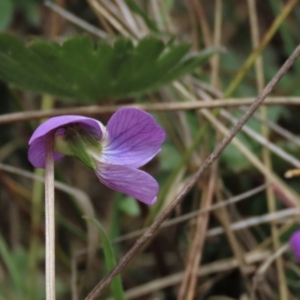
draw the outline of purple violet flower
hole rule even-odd
[[[300,230],[297,230],[291,235],[290,240],[290,246],[295,255],[298,262],[300,262]]]
[[[99,180],[104,184],[112,189],[122,192],[135,198],[149,205],[155,203],[159,187],[155,179],[145,172],[137,169],[152,159],[160,150],[165,137],[165,132],[151,115],[141,110],[133,108],[124,108],[117,111],[110,119],[106,127],[100,122],[94,119],[75,115],[60,116],[51,118],[39,126],[35,131],[29,141],[28,159],[35,168],[45,168],[46,146],[46,137],[48,133],[53,132],[54,138],[54,161],[59,160],[65,155],[69,155],[74,156],[81,160],[86,166],[94,170]]]

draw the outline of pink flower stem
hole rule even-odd
[[[46,300],[55,300],[55,214],[54,191],[54,159],[53,154],[54,148],[53,133],[51,132],[47,135],[46,142],[46,150],[45,173],[45,236],[46,242],[45,265],[45,270]]]

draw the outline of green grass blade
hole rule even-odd
[[[24,299],[24,291],[22,282],[23,282],[22,278],[22,274],[20,274],[18,266],[16,264],[16,260],[15,260],[13,255],[9,250],[1,234],[0,236],[0,253],[1,257],[9,272],[16,294],[19,295],[19,299]]]
[[[113,249],[109,239],[105,231],[102,226],[96,219],[88,217],[84,217],[86,220],[92,222],[99,230],[99,231],[101,238],[104,252],[105,260],[107,271],[109,271],[114,268],[116,264],[116,260],[115,258]],[[120,276],[116,276],[112,282],[111,285],[111,289],[115,300],[125,300],[123,288],[121,278]]]

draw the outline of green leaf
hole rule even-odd
[[[21,299],[24,294],[24,288],[23,284],[24,282],[22,278],[22,274],[20,274],[20,271],[18,267],[17,262],[15,258],[13,253],[9,250],[7,245],[5,241],[1,235],[0,236],[0,255],[3,261],[9,272],[10,277],[13,283],[14,289]]]
[[[91,222],[96,225],[99,230],[103,247],[107,271],[111,270],[115,267],[116,263],[116,262],[113,249],[109,239],[105,231],[100,223],[96,219],[88,217],[84,217],[86,220]],[[112,294],[113,292],[113,298],[117,300],[125,300],[124,293],[122,285],[121,277],[118,274],[113,280],[111,284]]]
[[[138,94],[157,88],[162,85],[167,84],[189,72],[202,63],[216,51],[213,49],[207,50],[193,56],[187,56],[190,46],[187,44],[165,44],[159,39],[155,37],[147,37],[142,39],[135,46],[130,39],[119,38],[112,46],[107,40],[95,45],[89,37],[73,37],[67,40],[61,45],[57,43],[40,40],[35,40],[26,46],[23,42],[13,36],[6,33],[0,33],[0,78],[6,82],[39,93],[46,93],[66,99],[72,99],[78,102],[87,102],[111,99],[116,99]]]
[[[173,78],[179,78],[185,74],[189,73],[190,71],[194,69],[198,66],[201,65],[207,61],[211,56],[219,51],[217,48],[211,48],[204,50],[196,55],[191,55],[185,59],[182,63],[183,64],[179,64],[175,65],[170,73],[169,71],[169,75],[164,78],[166,84],[167,83],[171,81],[175,79]]]

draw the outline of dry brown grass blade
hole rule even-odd
[[[184,299],[189,300],[194,298],[197,279],[197,270],[202,256],[202,252],[204,244],[205,238],[205,233],[207,229],[208,225],[209,217],[209,213],[205,214],[201,216],[198,216],[196,222],[196,226],[193,239],[190,247],[186,266],[183,279],[179,289],[177,299],[180,300]],[[217,163],[212,168],[212,170],[208,178],[204,178],[202,185],[202,195],[200,203],[200,210],[207,210],[211,207],[215,189],[217,178]],[[199,188],[200,190],[200,183]]]
[[[212,45],[213,44],[212,41],[211,37],[212,37],[211,31],[209,27],[209,24],[207,20],[206,15],[201,2],[196,0],[189,0],[189,1],[191,4],[191,6],[194,10],[196,14],[197,18],[197,19],[200,23],[201,28],[203,35],[204,42],[207,47]]]
[[[95,13],[98,17],[100,21],[106,20],[105,22],[101,22],[103,23],[107,22],[108,23],[123,36],[128,37],[135,39],[139,38],[134,30],[133,32],[131,27],[130,30],[120,18],[121,14],[117,15],[117,13],[114,14],[111,10],[111,6],[115,7],[114,3],[109,2],[107,3],[97,0],[87,0],[89,4],[94,11]]]
[[[300,208],[290,208],[288,209],[283,209],[279,211],[276,212],[249,218],[230,224],[230,229],[233,231],[241,230],[241,229],[259,225],[262,224],[266,224],[272,222],[276,222],[276,223],[284,220],[288,220],[292,221],[292,219],[298,220],[297,219],[299,216],[300,212]],[[211,229],[207,231],[207,237],[211,237],[224,233],[224,229],[221,227],[217,227]],[[269,246],[270,240],[268,243],[264,243],[264,246],[261,245],[259,248],[263,248],[267,247],[268,244]],[[288,223],[289,227],[292,225]]]
[[[258,193],[260,193],[265,190],[266,185],[262,185],[258,187],[241,194],[228,199],[221,202],[222,203],[217,203],[213,205],[209,208],[204,210],[200,210],[185,214],[181,216],[165,221],[161,226],[161,228],[165,228],[190,220],[190,219],[198,216],[226,206],[231,205],[235,203],[246,199],[249,197],[256,195]],[[112,242],[117,243],[122,242],[138,237],[145,232],[149,228],[147,228],[143,229],[137,230],[119,237]]]
[[[271,39],[277,31],[279,27],[282,23],[292,11],[294,7],[298,4],[298,0],[290,0],[283,7],[281,12],[276,18],[273,22],[271,26],[263,37],[258,47],[251,54],[245,62],[241,67],[239,71],[228,87],[225,92],[226,98],[232,95],[235,90],[241,81],[247,73],[249,69],[253,64],[264,48],[267,46]]]
[[[132,107],[151,112],[176,111],[196,110],[205,108],[208,109],[245,106],[252,104],[255,98],[248,98],[238,99],[230,98],[225,100],[223,99],[216,99],[211,102],[204,102],[195,98],[195,102],[182,102],[162,103],[140,104],[112,105],[107,105],[103,106],[95,105],[67,108],[62,108],[43,110],[28,111],[24,112],[10,113],[4,115],[0,115],[0,124],[4,124],[32,120],[36,120],[55,116],[71,114],[94,115],[99,115],[109,113],[113,113],[117,110],[124,107]],[[300,97],[268,97],[262,105],[266,105],[270,106],[275,105],[283,105],[300,106]]]
[[[251,137],[252,140],[257,142],[261,145],[266,149],[279,157],[289,163],[293,166],[297,168],[300,168],[300,160],[298,159],[294,156],[290,154],[280,147],[276,145],[272,142],[263,134],[261,134],[252,129],[249,126],[245,125],[242,129],[243,132],[250,137]],[[232,115],[232,114],[227,111],[223,109],[222,108],[220,115],[226,120],[233,124],[234,124],[239,120]],[[272,168],[265,164],[267,169],[271,172],[272,172]],[[261,124],[265,126],[267,125],[265,124]]]
[[[218,210],[214,211],[214,214],[224,229],[225,234],[227,238],[233,253],[238,263],[238,267],[243,277],[244,282],[246,289],[250,291],[250,282],[248,281],[246,269],[247,267],[246,263],[244,259],[244,250],[241,244],[240,243],[232,230],[229,212],[228,212],[226,207],[223,207]],[[220,203],[220,196],[218,196],[218,203]]]
[[[232,144],[253,164],[261,173],[268,177],[271,182],[276,186],[277,186],[282,190],[284,194],[289,200],[292,205],[299,208],[300,203],[299,199],[299,195],[295,192],[274,173],[269,171],[261,161],[239,140],[236,138],[232,140]],[[212,114],[207,111],[201,111],[211,123],[221,132],[226,136],[228,134],[229,130],[225,128],[223,124],[216,119]]]
[[[83,212],[84,215],[90,216],[94,218],[95,214],[93,206],[87,194],[82,191],[78,189],[61,182],[55,181],[54,184],[55,188],[56,188],[74,197],[78,205]],[[88,243],[87,252],[87,264],[89,268],[94,262],[98,245],[98,232],[94,225],[87,221],[87,245]],[[35,175],[30,172],[14,167],[0,163],[0,169],[4,171],[37,181],[44,182],[44,178],[40,176]]]
[[[257,8],[256,0],[248,0],[249,13],[250,19],[250,25],[252,37],[253,50],[259,46],[259,28],[257,12]],[[288,290],[285,277],[283,263],[281,256],[277,256],[275,261],[277,272],[276,276],[279,284],[280,299],[285,300],[289,299]],[[255,62],[255,68],[257,84],[257,88],[259,92],[263,89],[264,83],[264,73],[262,57],[258,56]],[[276,211],[276,202],[274,190],[269,185],[266,190],[267,201],[268,207],[269,212],[272,213]],[[271,225],[271,231],[273,246],[275,253],[279,248],[279,243],[280,245],[276,224],[272,222]],[[272,164],[271,160],[270,151],[267,146],[263,146],[263,163],[265,164],[266,168],[272,171]],[[261,124],[262,137],[269,141],[269,128],[265,124]],[[267,119],[268,112],[266,107],[260,107],[260,113],[262,118]],[[270,183],[268,176],[265,179],[267,183]]]
[[[124,268],[139,251],[158,230],[160,226],[186,194],[194,185],[196,182],[205,172],[219,156],[225,148],[232,140],[268,95],[284,75],[291,67],[300,54],[300,44],[290,56],[273,78],[243,116],[240,120],[226,136],[208,158],[204,161],[202,165],[190,181],[177,196],[174,200],[155,221],[147,231],[133,246],[123,257],[113,270],[101,281],[97,285],[85,299],[88,300],[94,300],[101,294],[104,289],[108,287],[114,277],[120,273]]]
[[[232,145],[234,145],[255,167],[272,181],[274,185],[278,187],[293,206],[298,207],[300,202],[299,200],[299,196],[290,188],[276,175],[267,168],[265,166],[257,157],[253,152],[248,149],[237,137],[232,140]],[[229,130],[209,111],[206,109],[202,109],[201,112],[210,122],[216,129],[216,130],[220,132],[225,136],[229,135]],[[196,101],[195,97],[188,92],[180,83],[176,82],[174,85],[178,91],[188,99],[195,102]],[[245,124],[241,130],[246,126]]]
[[[253,278],[253,286],[250,300],[254,300],[255,298],[255,293],[258,288],[259,290],[259,283],[260,285],[268,269],[274,261],[286,251],[290,247],[288,246],[290,245],[286,244],[282,246],[274,253],[274,254],[267,258],[264,262],[258,269],[255,274]],[[287,294],[284,294],[284,296],[287,296]]]
[[[183,272],[179,272],[166,277],[153,280],[150,282],[131,289],[125,292],[126,299],[135,299],[141,297],[170,286],[179,284],[182,280],[183,276]],[[206,265],[203,265],[198,269],[197,276],[202,277],[216,273],[226,272],[238,268],[238,261],[234,258],[217,261]],[[247,274],[255,273],[256,268],[255,264],[262,261],[266,259],[270,256],[271,252],[269,251],[263,251],[259,252],[255,251],[256,252],[248,253],[246,254],[244,259],[247,264],[246,270]]]
[[[96,27],[84,21],[83,19],[79,18],[61,7],[56,4],[51,2],[52,1],[45,1],[44,4],[52,10],[61,16],[66,20],[78,26],[96,36],[100,38],[104,38],[107,37],[107,33]]]

